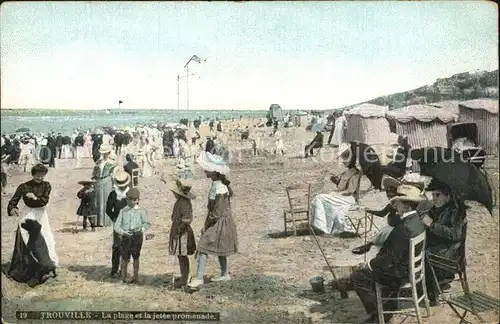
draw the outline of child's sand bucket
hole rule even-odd
[[[314,292],[319,293],[324,292],[324,281],[323,277],[317,276],[312,278],[309,281]]]

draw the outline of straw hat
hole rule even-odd
[[[227,164],[221,156],[216,155],[209,152],[204,152],[202,151],[198,157],[197,161],[202,168],[206,171],[213,172],[217,172],[221,174],[228,174],[230,170]]]
[[[179,195],[188,199],[194,199],[197,197],[189,190],[191,190],[193,183],[190,179],[180,179],[180,178],[176,180],[171,182],[169,188],[171,191]]]
[[[110,153],[112,150],[113,149],[111,145],[107,144],[102,144],[99,149],[99,153],[103,154],[108,153]]]
[[[120,170],[115,174],[114,181],[116,186],[121,187],[127,186],[130,182],[130,175],[126,172],[124,170]]]
[[[421,193],[423,192],[414,186],[408,185],[400,185],[397,189],[397,196],[391,199],[390,202],[392,203],[399,200],[400,201],[421,202],[427,200],[426,196]]]
[[[386,189],[391,188],[398,188],[401,184],[402,186],[402,182],[396,179],[389,176],[384,176],[384,177],[382,180],[383,187]]]
[[[351,147],[352,146],[348,143],[341,143],[338,149],[337,158],[340,158],[345,154],[350,151]]]
[[[94,184],[95,182],[95,180],[81,180],[83,181],[78,181],[78,184],[83,185]]]

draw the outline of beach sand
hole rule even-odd
[[[212,311],[221,313],[221,323],[358,323],[367,318],[363,307],[355,293],[351,291],[349,299],[340,299],[339,293],[328,288],[323,294],[312,293],[308,279],[320,275],[331,281],[331,274],[324,271],[325,261],[311,236],[284,237],[280,234],[283,230],[282,210],[287,206],[285,186],[294,183],[312,182],[314,193],[332,192],[334,185],[327,179],[341,170],[335,157],[336,149],[326,146],[316,158],[303,160],[303,148],[315,135],[300,128],[290,128],[282,130],[286,156],[272,157],[273,141],[269,136],[272,128],[264,128],[265,132],[264,156],[255,157],[251,155],[251,143],[231,144],[231,148],[239,147],[243,154],[234,154],[229,176],[235,195],[232,201],[233,214],[238,228],[240,253],[229,258],[229,268],[233,281],[208,284],[193,294],[170,290],[171,272],[179,276],[178,263],[167,252],[171,212],[174,201],[173,195],[156,176],[140,180],[141,199],[140,203],[148,212],[152,226],[149,232],[156,234],[153,240],[145,241],[141,256],[141,285],[122,285],[121,280],[108,278],[110,270],[112,228],[101,228],[94,232],[71,233],[79,200],[75,197],[79,187],[77,181],[90,178],[93,165],[91,159],[85,159],[77,166],[75,160],[58,160],[56,169],[50,169],[46,178],[52,185],[49,216],[61,264],[57,278],[33,289],[8,279],[2,274],[3,318],[11,323],[16,310],[127,310],[170,311]],[[471,288],[498,297],[498,209],[494,210],[495,217],[489,216],[484,208],[474,206],[468,215],[468,275]],[[324,235],[318,238],[333,265],[354,265],[364,261],[364,256],[353,256],[349,250],[364,243],[363,238],[341,238]],[[28,173],[12,172],[7,191],[9,195],[2,198],[2,264],[9,263],[14,242],[15,218],[6,216],[6,205],[16,186],[30,178]],[[198,237],[206,215],[206,199],[210,183],[196,164],[194,191],[198,197],[193,203],[194,215],[193,229]],[[424,323],[457,323],[458,319],[447,305],[432,308],[432,318],[424,318]],[[387,201],[384,193],[372,191],[361,197],[361,204],[371,208],[381,208]],[[219,276],[217,257],[209,257],[206,276]],[[171,173],[177,160],[164,160],[156,171]],[[234,124],[250,124],[252,138],[257,130],[253,125],[256,121],[235,121]],[[495,314],[486,313],[484,317],[489,323],[498,322]],[[367,178],[362,180],[362,188],[366,190],[369,186]],[[384,225],[384,219],[375,219],[378,226]],[[416,318],[410,317],[407,323],[416,323]],[[384,147],[376,147],[377,151],[384,152]],[[453,288],[458,289],[460,284],[454,283]]]

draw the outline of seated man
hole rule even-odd
[[[349,211],[350,207],[357,204],[357,199],[360,176],[360,171],[355,167],[356,160],[352,158],[349,144],[343,143],[339,149],[339,157],[347,169],[338,176],[333,176],[329,179],[337,185],[337,189],[334,193],[316,195],[311,202],[311,212],[310,216],[311,226],[320,231],[327,234],[338,234],[351,230],[351,226],[346,221],[345,216]]]
[[[393,229],[395,221],[398,217],[393,206],[389,202],[383,209],[378,211],[369,209],[365,211],[379,217],[387,217],[387,223],[388,225],[380,229],[378,233],[373,237],[371,241],[352,250],[352,253],[357,254],[363,254],[368,252],[373,245],[381,247],[388,236]],[[397,195],[397,188],[401,185],[405,184],[410,185],[407,183],[403,183],[391,177],[385,177],[383,180],[383,185],[386,191],[387,198],[390,200]],[[420,217],[427,213],[433,205],[431,201],[425,200],[418,204],[416,210]],[[415,193],[416,195],[424,189],[414,184],[411,184],[414,188]]]
[[[424,195],[415,195],[415,188],[407,185],[400,185],[397,190],[397,196],[391,199],[391,203],[395,208],[397,217],[394,221],[394,228],[386,239],[376,257],[372,259],[364,266],[352,273],[350,280],[364,306],[366,311],[370,316],[365,323],[369,323],[378,322],[377,299],[376,301],[375,283],[378,283],[386,287],[391,293],[397,290],[403,283],[409,279],[409,258],[410,240],[419,235],[425,231],[425,227],[416,211],[417,204],[427,199]],[[384,304],[384,310],[392,311],[396,309],[396,303],[391,301]],[[384,315],[386,321],[390,320],[391,314]],[[383,291],[383,295],[387,295],[387,291]]]
[[[314,150],[315,148],[319,148],[318,149],[323,147],[324,136],[323,136],[322,132],[318,131],[317,130],[316,135],[310,144],[308,144],[305,148],[305,155],[306,159],[309,155],[314,155],[313,149]]]
[[[466,206],[462,203],[457,203],[452,194],[451,189],[447,185],[433,179],[427,188],[427,191],[432,191],[432,197],[434,205],[427,215],[421,218],[427,229],[426,249],[428,253],[459,261],[459,256],[460,245],[463,240],[462,234],[466,223]],[[435,286],[433,276],[431,270],[426,268],[426,280],[429,300],[435,304],[438,292]],[[454,274],[435,269],[438,280],[444,286],[454,279]]]
[[[406,171],[406,166],[408,158],[410,147],[408,143],[407,137],[404,137],[400,135],[397,142],[398,147],[395,153],[392,158],[392,161],[386,165],[382,166],[382,170],[383,174],[385,174],[397,179],[403,177]]]

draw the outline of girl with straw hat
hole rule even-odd
[[[188,282],[190,272],[189,255],[193,255],[196,250],[196,246],[194,233],[191,227],[191,223],[193,219],[192,205],[191,200],[195,199],[195,195],[191,192],[192,182],[187,179],[178,179],[170,184],[170,189],[173,193],[176,199],[171,217],[172,223],[169,238],[169,254],[178,256],[181,275],[180,280],[174,285],[177,289],[185,286]]]
[[[227,256],[234,254],[238,252],[238,242],[236,226],[233,220],[230,202],[232,191],[229,186],[230,182],[227,179],[225,175],[229,172],[229,168],[222,157],[206,152],[202,152],[198,158],[198,162],[205,172],[206,176],[212,180],[212,185],[208,197],[208,213],[198,246],[198,262],[196,276],[189,284],[189,287],[196,288],[203,284],[203,280],[208,254],[210,254],[218,256],[221,271],[221,275],[212,281],[226,281],[231,279],[227,266]]]

